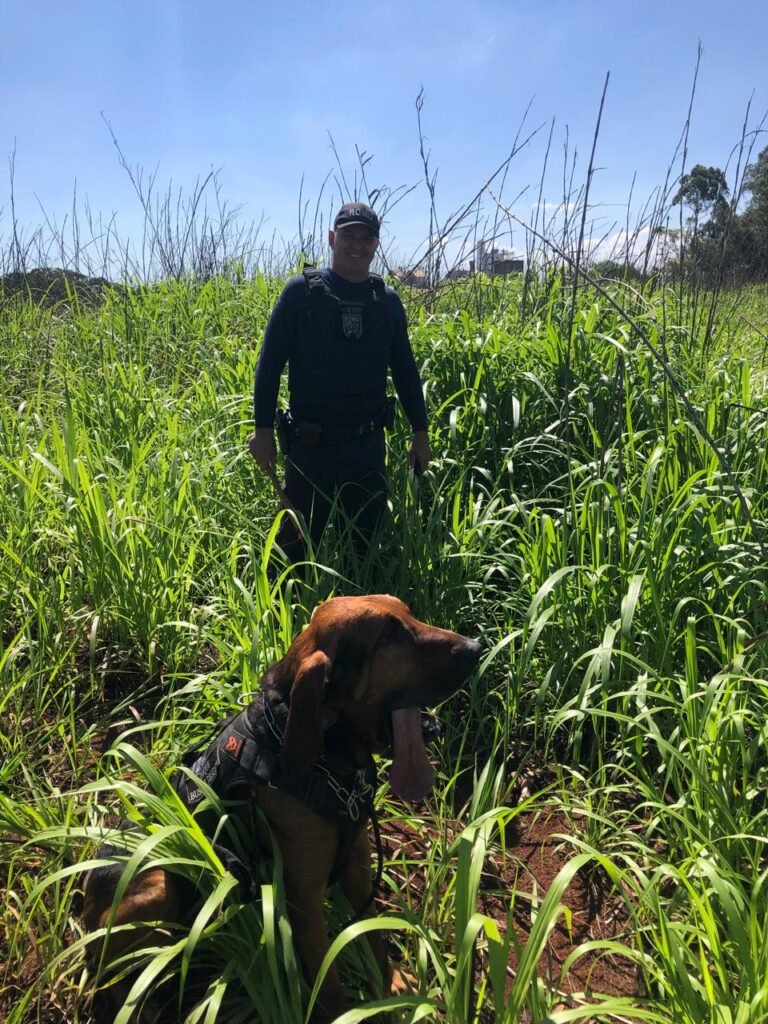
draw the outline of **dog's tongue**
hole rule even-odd
[[[422,737],[420,708],[415,707],[398,709],[391,711],[393,736],[393,757],[390,775],[390,787],[395,794],[406,801],[422,801],[431,791],[433,783],[433,770],[427,756]]]

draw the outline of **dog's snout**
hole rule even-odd
[[[477,663],[482,652],[482,645],[477,641],[469,639],[465,639],[453,646],[452,653],[453,655],[467,665],[468,668],[473,668]]]

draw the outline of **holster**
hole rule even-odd
[[[289,412],[279,409],[276,418],[276,432],[279,449],[284,458],[289,454],[293,434],[292,425],[292,420]]]
[[[385,400],[381,415],[381,425],[388,431],[393,430],[395,424],[396,404],[396,398],[392,395],[388,395]]]

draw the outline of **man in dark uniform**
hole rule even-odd
[[[406,315],[398,295],[369,270],[379,243],[380,219],[368,205],[354,202],[342,205],[329,232],[330,265],[295,276],[285,285],[268,321],[256,369],[254,393],[255,429],[249,441],[249,450],[262,471],[274,473],[276,455],[274,426],[281,373],[288,363],[289,415],[280,426],[288,448],[284,488],[287,499],[304,517],[314,544],[320,539],[335,499],[355,524],[357,539],[367,543],[386,506],[384,426],[387,418],[387,373],[391,370],[392,380],[414,434],[409,446],[409,463],[417,472],[425,469],[431,459],[422,386],[408,337]],[[304,557],[304,545],[293,524],[286,518],[276,539],[292,562]]]

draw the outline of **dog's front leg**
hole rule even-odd
[[[329,948],[328,931],[324,907],[325,894],[335,861],[338,842],[338,827],[309,810],[303,803],[276,790],[262,788],[259,792],[259,803],[269,822],[272,836],[278,846],[282,860],[287,908],[295,944],[310,988],[314,985],[320,966]],[[347,1008],[335,963],[328,968],[312,1018],[319,1024],[334,1020]]]
[[[376,912],[372,897],[373,881],[371,867],[371,857],[367,827],[363,826],[357,832],[348,859],[341,872],[340,883],[346,897],[356,915],[362,915],[364,918],[374,916]],[[389,994],[391,980],[386,941],[383,933],[377,930],[366,933],[375,960],[379,967],[385,994]]]
[[[285,865],[283,870],[287,907],[294,939],[308,983],[312,987],[329,947],[328,930],[324,905],[325,893],[334,858],[328,854],[326,845],[300,844],[302,849],[301,860],[293,854],[299,847],[295,843],[282,850]],[[332,964],[326,973],[313,1016],[317,1024],[333,1020],[344,1012],[346,1006],[336,966]]]
[[[372,884],[371,858],[367,828],[360,829],[353,845],[349,860],[342,872],[340,882],[347,898],[356,914],[362,914],[363,918],[375,916],[376,910],[372,897]],[[413,992],[416,987],[415,979],[402,971],[388,956],[385,934],[381,931],[376,930],[367,933],[368,941],[380,972],[385,996],[393,996]]]

